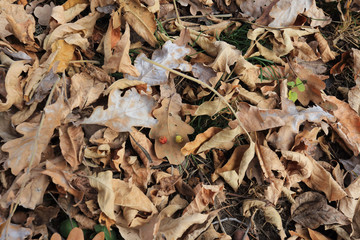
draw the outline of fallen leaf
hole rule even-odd
[[[214,204],[215,198],[215,197],[223,191],[224,187],[223,185],[204,185],[200,182],[195,188],[196,195],[194,200],[184,209],[182,216],[191,215],[197,213],[202,213],[206,208],[209,204]]]
[[[92,187],[97,189],[98,193],[98,203],[102,212],[104,212],[109,218],[114,220],[116,219],[114,211],[115,205],[114,206],[115,198],[115,194],[113,188],[113,175],[111,171],[107,171],[103,172],[100,172],[96,175],[88,176],[90,184]]]
[[[127,22],[134,30],[138,34],[153,47],[158,43],[156,38],[155,38],[154,34],[156,30],[156,23],[154,14],[150,12],[147,8],[142,6],[138,0],[134,1],[130,0],[121,0],[120,3],[123,8],[124,13],[124,17]]]
[[[209,127],[205,132],[197,134],[196,138],[192,141],[185,144],[183,148],[181,150],[182,154],[183,154],[186,156],[191,154],[195,154],[200,146],[205,142],[207,141],[216,134],[222,130],[221,128],[215,127]]]
[[[37,166],[41,160],[41,155],[47,146],[53,134],[55,128],[59,126],[61,121],[70,111],[68,107],[64,102],[63,96],[60,96],[54,104],[45,107],[44,112],[43,124],[41,126],[37,123],[23,123],[17,126],[16,130],[25,136],[7,142],[1,147],[2,151],[9,152],[9,158],[6,163],[14,175],[18,175],[23,170],[29,166],[32,161],[32,168]],[[22,146],[22,151],[18,151],[19,146]]]
[[[207,65],[217,72],[225,72],[230,73],[230,66],[234,64],[241,55],[241,52],[234,47],[234,46],[227,43],[223,41],[216,41],[213,45],[213,46],[216,50],[217,54],[215,60],[211,64]]]
[[[321,191],[325,193],[329,201],[335,201],[341,199],[347,195],[340,185],[336,182],[329,172],[324,169],[319,163],[309,156],[301,153],[288,151],[282,151],[282,156],[289,161],[286,167],[286,170],[288,174],[291,185],[297,182],[302,181],[309,187],[313,189]]]
[[[325,96],[324,99],[336,105],[337,109],[332,111],[334,115],[337,119],[337,123],[331,123],[332,129],[338,133],[338,134],[343,140],[349,149],[353,151],[354,155],[358,155],[360,152],[360,116],[346,103],[340,100],[333,96]]]
[[[159,122],[151,129],[149,134],[150,138],[155,139],[155,151],[158,158],[162,158],[167,157],[171,164],[180,164],[184,161],[185,157],[181,152],[181,148],[188,142],[189,142],[188,135],[189,134],[193,133],[194,129],[189,125],[183,121],[179,115],[181,108],[181,98],[179,94],[175,93],[169,98],[164,98],[161,103],[161,107],[152,112]],[[159,142],[159,138],[163,136],[167,137],[167,142],[163,144]],[[181,136],[184,141],[176,142],[176,136]]]
[[[291,207],[291,212],[292,220],[298,223],[307,228],[315,229],[322,225],[327,224],[334,224],[347,225],[351,223],[350,220],[337,210],[329,205],[328,205],[326,200],[324,196],[319,193],[313,192],[305,192],[297,197],[294,204]]]
[[[82,154],[81,150],[84,144],[84,134],[81,127],[79,125],[78,127],[72,126],[64,127],[66,126],[61,126],[59,130],[60,147],[64,158],[72,167],[72,168],[77,169],[80,164],[81,164],[82,160]]]
[[[7,239],[5,238],[16,240],[21,240],[25,239],[32,234],[32,230],[29,228],[22,227],[19,225],[10,223],[7,227],[7,234],[5,237],[6,225],[6,220],[1,217],[0,218],[0,235],[2,239]]]
[[[183,60],[186,55],[190,53],[190,50],[184,46],[178,46],[177,44],[173,44],[171,41],[167,41],[163,46],[162,49],[155,50],[152,56],[151,60],[158,63],[171,69],[179,69],[182,71],[191,71],[191,65],[187,62]],[[140,77],[135,77],[127,75],[124,76],[130,80],[135,80],[142,81],[146,83],[151,86],[157,85],[164,84],[168,82],[168,76],[169,72],[164,69],[145,61],[146,60],[142,59],[147,57],[143,54],[139,54],[135,60],[134,66],[138,69],[140,73]]]
[[[265,220],[276,227],[278,231],[278,234],[281,239],[285,239],[286,235],[282,225],[281,217],[274,207],[270,206],[267,206],[265,202],[264,201],[256,200],[250,200],[248,199],[243,202],[243,207],[242,205],[243,211],[243,215],[246,217],[250,217],[252,216],[251,211],[252,208],[256,208],[261,209],[263,212],[264,210]]]
[[[84,240],[84,235],[83,231],[79,228],[73,228],[69,234],[67,238],[67,240]]]
[[[151,117],[151,112],[155,104],[154,99],[150,96],[142,94],[137,93],[137,91],[133,89],[127,91],[123,97],[122,95],[122,91],[118,90],[114,90],[110,93],[108,103],[108,107],[105,111],[103,107],[96,107],[90,117],[80,121],[76,124],[95,124],[104,125],[116,131],[121,132],[131,131],[131,126],[136,126],[151,127],[155,125],[157,121]]]
[[[128,24],[126,24],[125,31],[121,38],[116,44],[113,51],[112,56],[108,57],[108,60],[104,63],[103,68],[109,72],[109,73],[120,72],[136,77],[140,75],[139,71],[131,64],[131,60],[129,55],[130,43],[130,28]]]

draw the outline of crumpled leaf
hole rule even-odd
[[[162,65],[172,69],[179,69],[182,71],[191,71],[191,65],[187,62],[183,60],[186,55],[190,53],[190,49],[178,45],[171,42],[172,41],[167,41],[163,46],[161,50],[159,49],[155,50],[152,56],[151,60],[152,60]],[[140,73],[140,77],[135,77],[127,75],[124,76],[130,80],[135,80],[142,81],[152,86],[167,83],[168,79],[168,72],[164,69],[147,62],[142,59],[147,57],[143,54],[139,54],[136,59],[134,66],[138,69]]]
[[[139,214],[133,214],[131,218],[127,217],[125,211],[123,214],[128,226],[131,227],[135,227],[143,224],[149,221],[153,215],[158,212],[156,208],[147,196],[137,187],[133,184],[117,179],[112,179],[112,186],[114,193],[114,201],[115,205],[120,206],[127,211],[131,211],[135,210]]]
[[[329,205],[328,205],[326,200],[324,196],[319,193],[315,192],[305,192],[297,197],[294,203],[291,208],[291,213],[292,219],[303,226],[308,228],[315,229],[322,225],[327,224],[334,224],[347,225],[351,223],[349,219],[337,210]]]
[[[311,18],[317,19],[321,19],[321,21],[312,20],[311,25],[312,27],[319,26],[323,27],[332,22],[330,18],[325,16],[324,12],[316,7],[316,3],[315,0],[302,0],[298,1],[284,0],[273,2],[266,11],[263,11],[262,16],[255,22],[258,24],[267,26],[272,27],[286,27],[291,25],[295,22],[298,15],[303,14]]]
[[[195,213],[202,213],[206,208],[209,204],[214,204],[215,198],[215,197],[223,191],[224,187],[223,185],[204,185],[200,182],[195,188],[196,195],[194,200],[185,208],[183,212],[183,216],[187,215],[191,215]]]
[[[322,120],[335,121],[334,116],[324,111],[321,107],[317,106],[311,107],[301,111],[297,110],[293,102],[287,99],[282,99],[282,110],[275,109],[269,110],[263,110],[243,102],[238,104],[238,110],[237,114],[246,130],[250,132],[255,131],[260,131],[277,127],[281,127],[279,131],[272,134],[272,135],[267,139],[279,149],[290,149],[294,141],[294,137],[299,131],[300,125],[305,121],[318,123]],[[234,126],[238,124],[235,120],[228,125]]]
[[[329,172],[324,169],[320,164],[311,157],[307,155],[301,153],[288,151],[282,151],[282,156],[286,159],[292,161],[287,164],[286,172],[287,171],[289,177],[290,185],[291,185],[297,182],[302,181],[308,186],[313,189],[321,191],[325,193],[329,201],[335,201],[341,199],[347,195],[340,185],[336,182]]]
[[[22,72],[27,72],[29,68],[29,65],[25,64],[27,62],[23,60],[24,61],[17,61],[13,62],[8,70],[8,71],[5,78],[5,87],[7,96],[6,97],[6,102],[4,103],[0,102],[0,112],[6,111],[7,110],[13,105],[17,106],[18,108],[22,108],[23,96],[23,94],[21,86],[21,82],[22,78],[21,76]]]
[[[360,177],[358,177],[346,188],[345,189],[346,194],[347,192],[347,197],[344,198],[340,200],[339,205],[339,210],[346,216],[351,220],[354,216],[356,207],[359,202],[360,194],[358,190],[360,186]]]
[[[67,126],[61,126],[59,130],[60,147],[61,149],[62,154],[65,160],[75,169],[81,164],[82,160],[82,153],[81,149],[84,144],[84,134],[81,127],[70,126],[66,127]]]
[[[350,107],[348,103],[340,100],[333,96],[325,96],[324,99],[336,105],[337,109],[332,111],[334,115],[337,119],[337,123],[331,123],[332,128],[334,129],[343,140],[348,147],[353,151],[354,155],[358,155],[360,152],[360,116]]]
[[[136,77],[140,75],[139,71],[131,64],[131,60],[129,55],[130,43],[130,28],[128,24],[126,24],[125,31],[121,38],[116,44],[113,51],[112,55],[105,59],[108,60],[104,63],[103,68],[109,72],[109,73],[120,72],[128,74],[132,76]]]
[[[92,187],[97,189],[98,193],[98,198],[97,198],[101,211],[106,214],[106,216],[110,218],[111,219],[115,220],[115,215],[114,211],[115,205],[114,206],[115,198],[115,194],[113,188],[113,175],[111,171],[106,171],[104,172],[100,172],[91,176],[88,176],[90,184]]]
[[[206,15],[211,13],[212,11],[211,7],[213,4],[212,0],[207,1],[195,0],[179,0],[179,2],[182,6],[186,6],[190,5],[190,12],[194,17],[200,10],[201,14]],[[205,2],[209,4],[204,5],[203,3]]]
[[[155,139],[155,151],[158,158],[162,158],[167,157],[171,164],[180,164],[184,161],[185,157],[181,152],[181,148],[188,142],[189,142],[188,135],[189,134],[193,133],[194,129],[189,125],[183,121],[179,115],[181,108],[181,98],[179,94],[175,93],[169,98],[164,98],[161,103],[161,107],[152,112],[159,122],[152,128],[149,134],[150,138]],[[163,136],[167,137],[167,142],[164,144],[160,143],[159,138]],[[183,140],[180,142],[176,142],[176,136],[181,136]]]
[[[255,151],[256,149],[256,156],[257,156],[265,178],[270,184],[265,191],[265,198],[271,202],[275,205],[282,192],[282,190],[285,180],[286,175],[285,168],[275,152],[274,152],[268,147],[262,145],[256,144]]]
[[[208,66],[214,69],[215,71],[220,72],[225,72],[230,73],[230,66],[234,64],[241,55],[241,52],[234,47],[234,46],[227,43],[223,41],[216,41],[213,45],[213,46],[216,50],[217,54],[215,59],[213,63],[209,64]]]
[[[17,126],[16,130],[25,136],[9,141],[2,146],[2,151],[9,152],[9,158],[6,162],[6,164],[14,175],[18,175],[22,170],[29,166],[31,160],[32,162],[32,167],[36,167],[40,162],[41,158],[41,154],[47,146],[53,134],[55,128],[59,126],[62,119],[68,114],[70,110],[64,102],[63,96],[61,95],[54,104],[45,107],[44,112],[44,118],[42,126],[37,123],[30,123],[26,122]],[[23,147],[19,152],[19,146]]]
[[[155,125],[157,121],[151,116],[151,112],[155,105],[155,102],[153,98],[147,95],[137,93],[137,91],[133,89],[126,92],[124,96],[122,96],[122,91],[115,89],[110,93],[108,103],[108,107],[105,111],[104,108],[100,106],[94,109],[93,113],[90,117],[83,120],[77,122],[77,124],[94,124],[103,125],[108,127],[116,131],[121,132],[131,131],[131,126],[136,126],[151,127]]]

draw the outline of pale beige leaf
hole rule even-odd
[[[136,126],[151,127],[155,125],[156,121],[151,115],[151,111],[155,105],[154,99],[150,96],[142,94],[137,93],[137,90],[132,89],[128,91],[122,96],[122,91],[118,90],[114,90],[110,93],[108,103],[108,107],[105,111],[104,108],[100,106],[94,109],[93,113],[90,117],[78,122],[78,124],[93,124],[104,125],[116,131],[121,132],[131,131],[131,126]]]
[[[182,71],[191,71],[191,65],[183,59],[186,55],[190,53],[190,49],[189,49],[184,46],[179,46],[175,44],[168,40],[162,47],[162,49],[158,49],[153,52],[151,60],[156,62],[171,69],[178,69]],[[164,84],[168,82],[168,76],[169,72],[164,69],[145,61],[143,58],[147,58],[145,54],[139,54],[136,59],[134,64],[136,68],[140,71],[140,77],[134,77],[127,75],[124,76],[130,80],[135,80],[142,81],[146,83],[151,86],[157,85]]]
[[[360,191],[358,191],[360,187],[360,177],[358,177],[346,188],[345,189],[346,194],[347,192],[347,197],[344,198],[340,200],[339,205],[339,210],[346,216],[351,220],[354,216],[356,207],[359,202],[360,195]]]
[[[243,56],[239,56],[236,63],[234,68],[234,72],[238,75],[239,75],[240,80],[244,82],[250,89],[250,90],[254,90],[256,86],[255,85],[255,84],[260,82],[259,78],[258,78],[260,71],[259,67],[254,65],[247,61],[245,59]]]
[[[124,78],[116,81],[105,90],[103,94],[105,95],[109,94],[113,89],[125,90],[124,89],[140,85],[146,84],[146,83],[141,81],[135,80],[129,80],[125,78]]]
[[[325,62],[325,63],[335,59],[336,55],[336,53],[332,51],[331,50],[329,46],[327,41],[326,40],[322,35],[321,33],[315,33],[314,36],[317,41],[318,41],[319,45],[319,49],[321,56],[322,61]]]
[[[115,205],[114,206],[115,200],[115,194],[113,188],[113,176],[111,171],[104,171],[106,172],[101,172],[88,177],[89,179],[90,184],[92,187],[97,189],[98,193],[98,203],[102,212],[106,214],[106,216],[110,218],[111,219],[115,220],[115,215],[114,211]]]
[[[208,66],[212,68],[216,71],[219,72],[225,72],[230,73],[230,66],[234,64],[238,59],[241,55],[241,52],[234,47],[234,46],[227,43],[223,41],[216,41],[213,47],[215,47],[217,52],[217,54],[216,58],[213,63],[212,63]]]
[[[2,151],[9,152],[9,158],[6,163],[14,175],[18,174],[24,169],[29,166],[31,160],[32,162],[32,167],[36,167],[40,162],[41,158],[41,154],[47,146],[53,134],[55,128],[59,126],[61,121],[71,111],[65,103],[61,95],[54,104],[45,107],[43,124],[40,126],[36,123],[23,123],[17,126],[16,130],[23,135],[22,137],[9,141],[2,146]],[[20,145],[22,148],[20,152],[19,149]]]
[[[206,101],[201,104],[193,115],[198,116],[205,115],[212,116],[219,112],[223,109],[227,107],[227,106],[222,99],[218,98],[214,99],[216,100],[208,101]]]
[[[83,231],[79,228],[75,227],[77,228],[73,228],[69,234],[67,238],[67,240],[84,240],[84,235]]]
[[[4,228],[6,223],[6,219],[3,219],[1,216],[0,219],[0,233],[1,239],[5,239],[6,238],[14,240],[21,240],[26,239],[30,235],[32,234],[32,230],[29,228],[25,228],[20,225],[16,224],[9,223],[8,227],[8,231],[6,236],[5,237],[5,232],[6,228]]]
[[[176,93],[169,98],[164,98],[161,103],[161,107],[152,112],[159,122],[152,128],[149,134],[150,138],[155,139],[155,151],[158,158],[162,158],[167,157],[171,164],[180,164],[184,161],[185,157],[181,152],[181,148],[188,142],[189,142],[188,135],[189,134],[193,133],[194,129],[189,125],[183,121],[179,115],[181,108],[181,99],[180,95]],[[159,137],[166,137],[168,141],[164,144],[159,142]],[[180,142],[176,142],[176,136],[181,136],[183,140]]]

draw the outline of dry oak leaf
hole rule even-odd
[[[336,55],[336,53],[332,51],[331,50],[328,43],[324,37],[323,37],[321,33],[315,33],[314,36],[317,41],[319,45],[319,51],[321,55],[321,58],[324,63],[326,63],[330,61],[335,59]]]
[[[171,69],[178,69],[182,71],[191,71],[191,64],[182,59],[190,53],[190,49],[189,49],[184,46],[179,46],[173,43],[169,40],[163,45],[162,49],[155,50],[152,56],[151,60],[158,63]],[[126,78],[130,80],[135,80],[142,81],[146,83],[151,86],[157,85],[164,84],[168,82],[168,78],[169,72],[164,69],[145,61],[143,58],[146,58],[145,54],[139,54],[136,59],[134,64],[136,68],[140,71],[140,76],[136,77],[125,75]]]
[[[21,85],[22,78],[21,76],[22,72],[27,72],[29,68],[29,65],[25,65],[26,61],[22,60],[24,61],[16,61],[11,64],[9,68],[5,77],[6,100],[7,101],[3,104],[0,100],[0,112],[6,111],[7,110],[13,105],[21,109],[22,108],[23,98],[23,93]]]
[[[327,224],[325,225],[334,224],[347,225],[351,223],[349,219],[337,210],[329,205],[328,205],[325,197],[319,193],[315,192],[305,192],[297,197],[294,203],[291,208],[291,212],[292,220],[298,223],[307,228],[315,229],[322,225]]]
[[[123,16],[127,23],[132,27],[134,31],[153,47],[155,47],[158,42],[154,34],[156,30],[156,23],[154,14],[150,12],[147,8],[141,5],[139,0],[120,0],[120,5],[124,14]]]
[[[360,176],[359,176],[346,188],[345,189],[346,194],[347,192],[347,197],[344,198],[340,200],[339,205],[339,210],[346,216],[351,220],[354,216],[356,207],[359,202],[360,194],[360,190],[359,192],[360,186]]]
[[[125,73],[135,77],[139,76],[140,74],[136,67],[134,67],[131,63],[131,61],[129,53],[130,45],[130,28],[127,22],[126,24],[125,31],[121,38],[116,44],[112,53],[112,55],[108,57],[107,61],[104,62],[103,68],[110,73],[119,72]]]
[[[299,132],[299,128],[302,123],[306,121],[320,123],[323,119],[331,122],[335,120],[334,116],[324,111],[321,107],[317,106],[311,107],[301,111],[297,111],[295,104],[291,101],[287,99],[282,99],[282,110],[277,109],[265,110],[255,107],[243,102],[238,104],[238,110],[237,114],[246,130],[250,132],[256,131],[260,131],[277,127],[281,127],[279,131],[274,133],[269,136],[268,140],[278,148],[286,150],[290,149],[294,141],[295,136]],[[237,125],[237,121],[233,121],[228,124],[233,127]]]
[[[305,155],[301,153],[288,151],[281,151],[282,155],[285,159],[289,160],[286,165],[286,169],[289,179],[290,185],[302,181],[309,187],[316,190],[324,192],[327,197],[328,201],[334,201],[339,200],[347,196],[346,192],[342,188],[334,179],[331,174],[327,171],[316,161],[312,157]]]
[[[186,6],[190,5],[190,13],[194,16],[196,15],[199,10],[203,15],[207,15],[211,13],[212,11],[211,6],[213,5],[213,1],[211,0],[179,0],[179,2],[182,6]]]
[[[157,121],[151,116],[151,112],[155,105],[155,100],[150,96],[142,94],[139,94],[136,90],[132,89],[126,92],[124,96],[122,96],[122,91],[115,89],[110,93],[108,103],[108,107],[105,111],[104,108],[100,106],[94,109],[93,113],[90,117],[80,121],[76,124],[94,124],[103,125],[108,127],[115,131],[120,132],[127,132],[131,131],[131,126],[153,127]]]
[[[194,129],[189,125],[182,120],[179,114],[181,110],[181,96],[176,93],[169,98],[164,98],[161,103],[161,107],[152,112],[159,122],[151,129],[149,134],[150,138],[155,139],[155,151],[158,158],[162,158],[167,157],[167,158],[171,164],[180,164],[184,161],[185,157],[181,152],[181,148],[188,142],[189,142],[188,135],[193,133]],[[164,136],[167,138],[166,144],[160,143],[159,138]],[[183,140],[182,142],[176,142],[176,136],[181,136]]]
[[[337,109],[332,111],[334,115],[337,119],[337,123],[331,123],[332,127],[344,141],[348,148],[352,150],[355,156],[360,153],[360,117],[347,103],[340,100],[333,96],[324,96],[324,99],[332,103],[337,105]]]
[[[102,212],[108,217],[113,220],[115,220],[115,215],[114,211],[115,207],[114,203],[115,201],[115,194],[113,188],[113,175],[111,171],[104,171],[106,172],[101,172],[96,175],[88,176],[90,184],[92,187],[97,189],[98,193],[98,203]]]
[[[65,118],[70,111],[69,107],[64,102],[63,96],[61,95],[54,104],[48,106],[44,108],[43,123],[41,126],[37,123],[23,123],[17,126],[16,130],[23,135],[22,137],[9,141],[2,146],[2,151],[9,152],[9,158],[6,162],[6,164],[14,175],[18,175],[22,170],[29,166],[29,165],[32,160],[32,167],[36,167],[40,162],[42,152],[46,149],[56,127],[60,126],[61,120]],[[19,146],[21,146],[21,151],[19,151]]]

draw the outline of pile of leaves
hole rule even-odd
[[[312,0],[215,0],[53,0],[0,0],[0,171],[0,239],[230,239],[259,239],[360,239],[360,74],[360,54],[357,38],[350,31],[357,28],[355,20],[360,6],[359,1],[325,3]],[[332,26],[335,32],[330,44],[324,35]],[[319,6],[329,6],[336,23]]]

